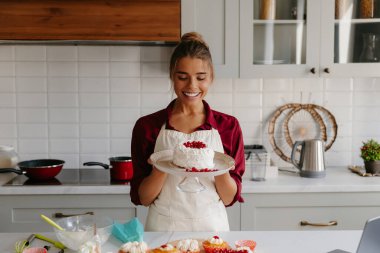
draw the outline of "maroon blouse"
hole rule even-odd
[[[153,167],[148,164],[147,160],[154,151],[155,143],[162,126],[166,123],[166,129],[176,130],[169,124],[169,120],[175,100],[173,100],[167,108],[146,116],[144,116],[138,119],[133,129],[131,145],[131,152],[134,171],[134,175],[131,184],[131,199],[134,204],[141,205],[138,193],[138,189],[143,179],[149,175]],[[204,100],[203,102],[206,112],[206,120],[204,124],[200,126],[197,130],[209,130],[212,128],[216,129],[220,134],[224,149],[224,152],[235,159],[235,169],[228,171],[237,184],[237,192],[233,201],[227,206],[232,206],[236,201],[243,202],[241,195],[241,188],[242,176],[245,170],[245,165],[244,146],[242,132],[238,121],[235,117],[219,112],[210,109],[209,105]]]

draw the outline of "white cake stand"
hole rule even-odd
[[[150,157],[151,161],[156,168],[166,173],[179,176],[184,176],[184,179],[178,184],[177,189],[185,192],[189,192],[194,193],[201,192],[207,188],[200,182],[198,177],[212,177],[220,175],[227,173],[230,169],[234,168],[235,162],[233,158],[223,153],[215,152],[214,161],[215,166],[214,167],[215,171],[201,172],[191,172],[177,166],[172,162],[173,158],[173,150],[165,150],[154,153]]]

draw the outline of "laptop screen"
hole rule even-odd
[[[380,251],[380,217],[376,217],[371,219],[370,219],[366,222],[359,245],[357,251],[357,253],[379,253]]]

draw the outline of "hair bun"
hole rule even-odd
[[[204,40],[201,34],[200,34],[196,32],[190,32],[183,34],[181,38],[181,42],[197,42],[201,44],[202,44],[208,48],[209,48],[207,44]]]

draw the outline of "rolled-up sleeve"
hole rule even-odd
[[[241,196],[242,184],[242,177],[245,171],[245,164],[244,145],[242,132],[239,123],[236,118],[231,117],[226,123],[226,124],[221,131],[221,137],[226,154],[227,154],[234,158],[235,162],[235,168],[229,172],[232,177],[236,183],[237,187],[237,191],[232,202],[228,206],[232,206],[236,202],[245,202]]]

